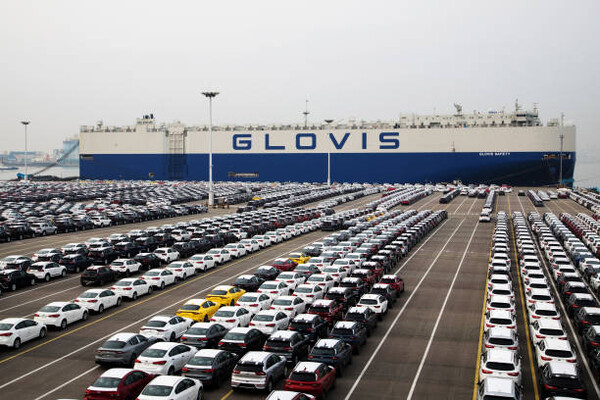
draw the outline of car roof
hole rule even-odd
[[[215,357],[219,354],[225,352],[224,350],[216,349],[200,349],[195,355],[195,356],[208,357],[214,358]]]
[[[251,351],[247,353],[239,360],[239,361],[243,363],[245,362],[250,363],[261,363],[267,358],[273,354],[273,353],[261,351]]]
[[[184,305],[188,304],[195,305],[200,305],[207,301],[203,298],[194,298],[196,299],[191,299],[185,302]]]
[[[272,334],[269,338],[270,339],[283,339],[285,340],[289,339],[296,334],[298,333],[294,331],[284,330],[279,330]]]
[[[515,389],[515,385],[513,380],[509,378],[486,377],[483,381],[486,392],[486,394],[496,394],[501,395],[510,394],[514,394]]]
[[[234,286],[226,285],[218,285],[220,286],[216,286],[213,290],[220,290],[229,291]]]
[[[294,323],[295,322],[301,322],[303,321],[308,322],[312,322],[319,317],[318,315],[314,314],[300,314],[293,318]]]
[[[133,336],[137,336],[138,335],[137,333],[127,332],[120,332],[110,337],[108,340],[117,341],[121,341],[125,342],[132,338]]]
[[[126,375],[132,371],[134,371],[134,369],[128,368],[112,368],[102,373],[101,377],[105,377],[122,378]]]
[[[335,323],[334,328],[349,329],[351,329],[357,326],[358,324],[358,322],[354,321],[339,321]]]
[[[149,319],[149,321],[163,321],[165,322],[170,320],[174,316],[160,315],[156,315]]]
[[[489,361],[496,362],[509,363],[514,361],[514,357],[516,353],[512,350],[510,350],[499,348],[492,348],[487,350],[487,360]]]
[[[546,343],[546,348],[550,348],[560,350],[565,350],[572,351],[569,341],[555,338],[546,338],[542,340]]]
[[[542,318],[537,320],[539,328],[554,328],[552,329],[558,328],[562,328],[562,323],[558,320],[551,319],[547,318]]]
[[[315,373],[322,364],[323,363],[314,362],[302,361],[304,362],[300,362],[294,367],[293,372],[298,372]]]
[[[151,385],[160,385],[173,387],[174,386],[179,382],[184,379],[190,379],[184,376],[162,375],[158,375],[148,384]]]
[[[319,339],[315,345],[315,347],[326,348],[331,348],[335,347],[338,343],[342,341],[343,340],[337,339]]]
[[[312,305],[315,306],[326,306],[324,307],[330,306],[333,302],[333,300],[332,300],[318,299],[320,300],[315,300]]]
[[[504,327],[494,327],[489,329],[488,334],[491,338],[491,336],[497,337],[512,338],[515,336],[515,331],[512,329]]]
[[[1,320],[0,321],[0,322],[4,323],[15,324],[25,320],[29,320],[30,319],[22,318],[5,318]]]
[[[548,362],[548,367],[550,371],[553,375],[561,375],[578,376],[577,368],[576,364],[564,362],[554,361]]]

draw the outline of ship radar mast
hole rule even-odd
[[[456,115],[462,115],[462,105],[458,104],[459,103],[454,103],[454,107],[456,108]]]
[[[307,122],[308,116],[310,113],[308,110],[308,100],[309,99],[305,100],[305,111],[302,112],[302,113],[304,116],[304,129],[308,128],[307,127]]]

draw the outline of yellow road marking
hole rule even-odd
[[[233,392],[233,390],[231,390],[225,394],[221,399],[222,400],[224,400],[228,398]]]

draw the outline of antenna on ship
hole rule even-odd
[[[515,112],[517,112],[518,113],[521,109],[521,107],[518,102],[518,98],[516,99],[515,100]]]
[[[308,110],[308,100],[309,99],[305,100],[305,111],[301,114],[304,114],[304,127],[306,130],[307,126],[307,122],[308,116],[310,113]]]
[[[458,104],[459,103],[454,103],[454,107],[456,108],[456,115],[458,115],[458,116],[462,115],[462,105]]]

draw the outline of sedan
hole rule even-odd
[[[190,262],[186,261],[176,261],[169,264],[166,268],[167,269],[172,272],[177,280],[184,280],[196,274],[196,269],[195,265]]]
[[[183,367],[182,374],[187,377],[199,379],[204,383],[209,384],[215,388],[220,386],[221,382],[225,382],[229,379],[239,357],[236,354],[223,350],[204,349],[197,352],[193,358]]]
[[[107,289],[91,289],[86,291],[74,300],[74,302],[91,311],[102,313],[106,309],[111,307],[120,306],[122,301],[122,297],[111,290]]]
[[[201,382],[195,379],[177,376],[158,376],[153,379],[143,390],[141,394],[137,398],[137,400],[156,400],[163,399],[178,400],[203,399],[203,387]]]
[[[229,251],[222,248],[215,248],[210,250],[206,253],[205,254],[213,257],[217,265],[223,264],[231,260],[231,253],[229,253]]]
[[[148,337],[139,334],[128,332],[121,332],[112,336],[96,350],[95,361],[98,364],[113,364],[130,366],[134,365],[135,360],[144,350],[158,341],[159,339],[155,337]]]
[[[243,307],[249,311],[253,314],[255,314],[263,310],[269,309],[269,308],[273,301],[271,297],[266,294],[257,292],[246,292],[243,296],[239,298],[235,305]]]
[[[165,288],[165,286],[175,283],[175,276],[170,270],[164,269],[156,268],[158,269],[152,269],[146,272],[142,277],[142,279],[149,283],[154,287],[160,288],[161,290]]]
[[[43,307],[33,315],[35,321],[49,326],[53,326],[61,329],[62,330],[66,329],[67,325],[81,320],[84,321],[88,319],[88,313],[87,309],[73,302],[53,302]]]
[[[208,300],[199,298],[201,299],[191,299],[187,301],[177,310],[176,315],[181,317],[190,319],[197,322],[203,321],[204,322],[208,322],[213,315],[215,314],[221,305],[222,304]]]
[[[304,313],[306,309],[307,305],[305,301],[301,298],[297,296],[281,296],[275,299],[270,307],[270,309],[283,311],[289,315],[290,319],[295,317],[296,315]]]
[[[86,389],[84,400],[123,400],[136,398],[144,388],[155,376],[145,372],[133,369],[123,368],[113,368],[105,372],[97,378],[91,386]]]
[[[225,327],[218,323],[212,322],[199,322],[192,325],[180,338],[180,342],[200,349],[205,348],[216,348],[220,340],[225,336],[228,331]]]
[[[215,268],[217,263],[212,255],[199,254],[193,256],[188,259],[188,262],[191,262],[195,267],[197,271],[201,271],[205,272],[209,269]]]
[[[136,273],[140,272],[142,265],[138,262],[134,260],[128,259],[115,259],[110,265],[110,269],[114,271],[118,274],[123,276],[129,276]]]
[[[258,292],[267,294],[275,299],[280,296],[289,295],[290,293],[290,289],[285,282],[271,281],[266,281],[259,287]]]
[[[172,375],[181,370],[195,354],[198,350],[194,347],[179,343],[173,342],[157,342],[142,352],[135,361],[135,367],[146,372],[157,375]]]
[[[124,298],[127,298],[131,300],[137,300],[138,296],[149,294],[151,294],[154,288],[148,282],[143,279],[139,278],[124,278],[115,283],[110,289],[118,295]]]
[[[0,345],[17,349],[21,346],[22,343],[38,338],[45,338],[47,331],[45,324],[31,319],[21,318],[6,318],[0,321]]]
[[[158,248],[154,250],[154,254],[165,263],[169,263],[178,259],[179,259],[180,255],[177,251],[171,248],[167,247],[161,247],[163,248]]]
[[[285,313],[281,311],[275,310],[266,310],[260,312],[253,317],[249,325],[251,327],[253,327],[259,330],[264,334],[269,335],[273,333],[278,330],[283,330],[287,329],[290,321],[290,317]]]
[[[301,273],[293,271],[283,272],[276,277],[275,281],[285,282],[288,287],[293,291],[298,285],[302,284],[306,281],[306,277]]]
[[[212,322],[216,322],[228,329],[231,329],[237,327],[243,327],[248,326],[252,315],[249,311],[242,307],[236,306],[225,306],[227,307],[222,307],[214,314],[210,320]]]
[[[158,315],[153,317],[142,326],[139,333],[147,337],[157,337],[164,340],[172,342],[181,336],[193,323],[191,319],[179,317],[180,316],[162,316]]]
[[[245,290],[245,291],[250,292],[256,291],[264,281],[263,279],[258,277],[254,275],[244,274],[246,275],[241,275],[237,277],[233,283],[233,286],[235,286]]]
[[[302,284],[297,287],[293,294],[295,296],[302,298],[306,303],[308,305],[312,304],[315,301],[324,298],[325,290],[318,285],[310,284]]]

